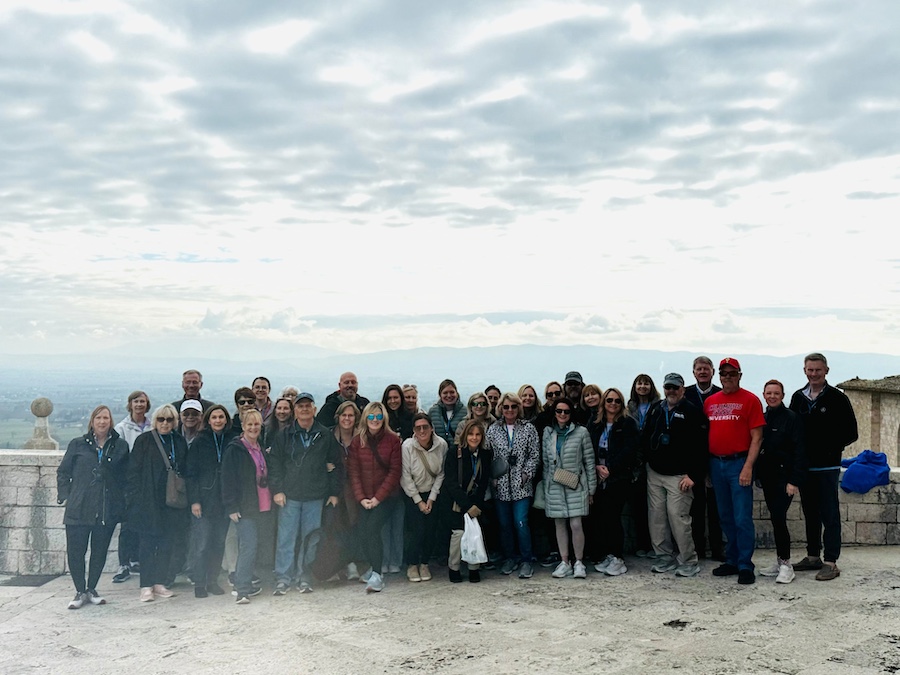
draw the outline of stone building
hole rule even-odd
[[[893,467],[900,466],[900,374],[877,380],[868,380],[856,378],[835,385],[844,391],[850,400],[857,418],[859,429],[859,440],[847,448],[844,456],[851,457],[866,449],[885,453],[889,464]]]

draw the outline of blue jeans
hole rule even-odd
[[[531,535],[528,520],[528,513],[531,502],[531,498],[524,498],[510,502],[494,499],[500,529],[501,541],[504,557],[508,559],[515,559],[515,552],[513,536],[514,530],[518,542],[519,552],[519,562],[530,562],[534,560],[532,549]]]
[[[387,510],[387,517],[382,531],[383,547],[383,567],[399,566],[403,563],[404,547],[404,534],[405,501],[411,501],[402,491],[401,494],[389,498],[384,505]]]
[[[221,570],[225,546],[225,541],[230,521],[229,516],[222,514],[217,514],[212,516],[205,515],[199,518],[192,516],[191,521],[191,543],[189,559],[189,565],[191,572],[191,577],[196,586],[205,588],[209,583],[216,583],[218,577]]]
[[[238,543],[238,553],[235,568],[235,589],[239,595],[248,595],[253,589],[252,580],[255,569],[257,556],[259,523],[255,517],[241,517],[235,525]]]
[[[275,560],[275,572],[276,582],[289,584],[293,581],[311,583],[310,565],[315,558],[317,547],[319,541],[323,507],[323,499],[300,501],[287,499],[278,516],[278,530]],[[297,546],[298,530],[300,539],[299,547]]]
[[[755,529],[752,516],[753,496],[752,486],[743,487],[739,483],[739,476],[744,465],[744,459],[722,460],[711,455],[709,460],[710,476],[715,492],[722,530],[726,538],[726,561],[741,570],[755,570],[751,559],[755,548]]]

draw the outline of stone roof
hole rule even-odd
[[[895,375],[876,380],[870,380],[855,378],[841,383],[835,386],[843,390],[865,391],[874,392],[895,393],[900,394],[900,375]]]

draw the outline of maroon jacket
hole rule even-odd
[[[359,436],[355,436],[350,446],[347,466],[349,479],[356,501],[374,498],[381,503],[398,491],[402,469],[401,443],[399,437],[391,431],[385,431],[377,442],[377,449],[370,446],[363,447]]]

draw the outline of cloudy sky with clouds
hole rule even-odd
[[[0,338],[7,351],[28,353],[96,349],[182,336],[187,349],[222,337],[254,349],[269,340],[360,352],[429,345],[568,344],[784,354],[818,350],[897,352],[900,330],[897,225],[900,201],[899,3],[892,0],[725,3],[708,0],[636,3],[470,1],[245,2],[3,0],[0,10]]]

